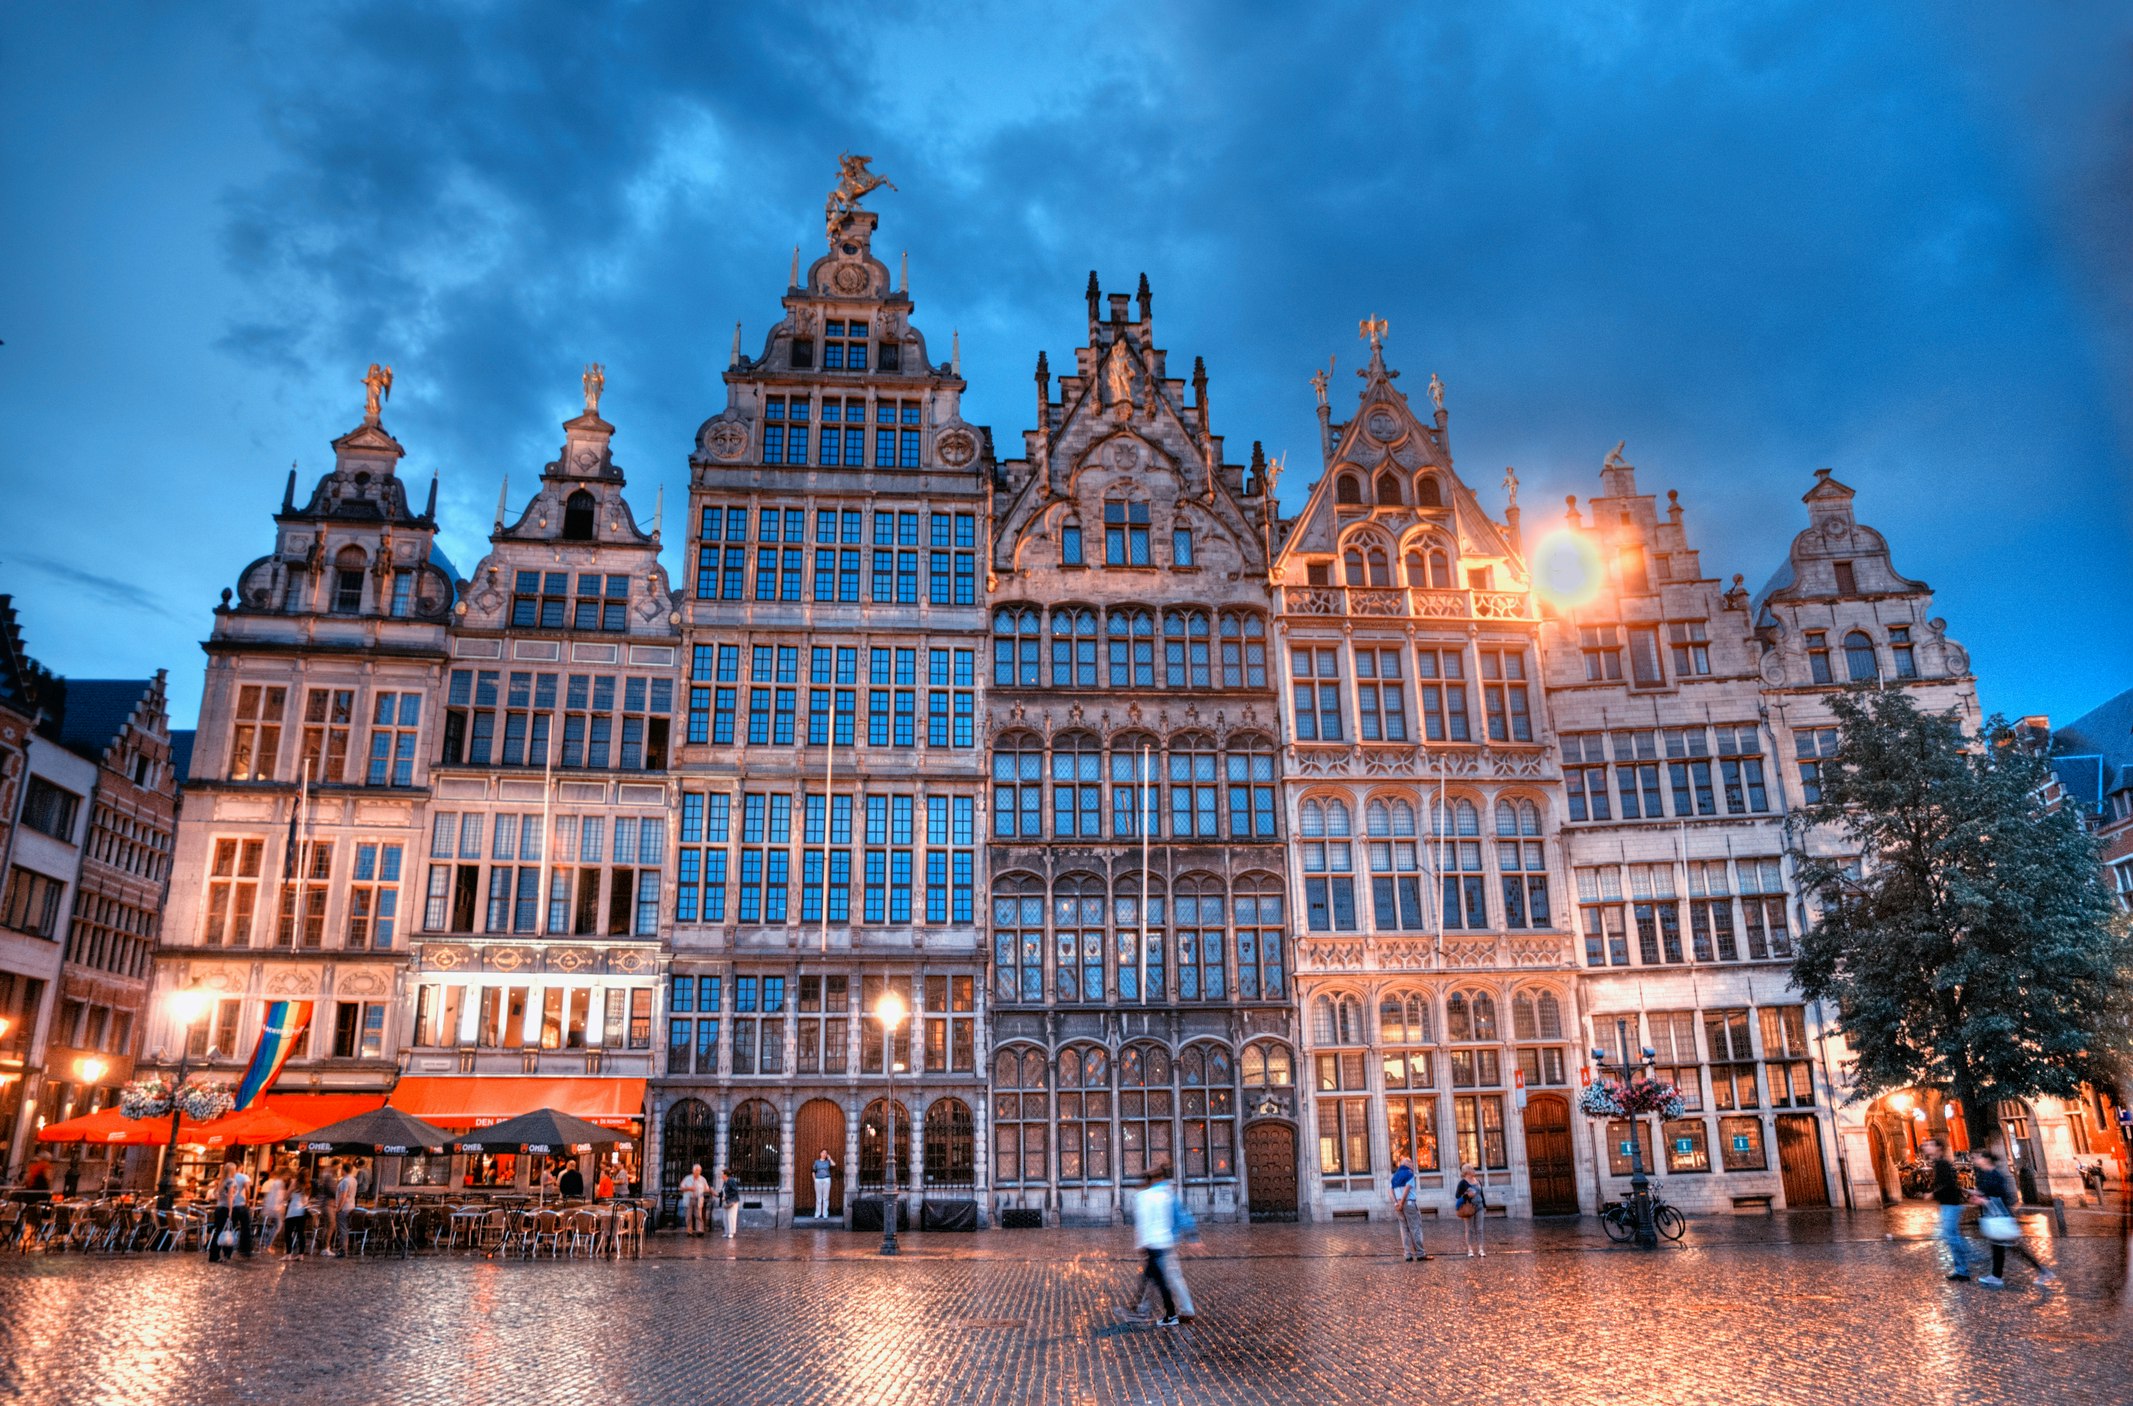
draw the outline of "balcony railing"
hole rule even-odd
[[[1525,593],[1470,590],[1309,586],[1280,588],[1280,609],[1285,613],[1303,615],[1437,619],[1530,621],[1538,618],[1530,595]]]

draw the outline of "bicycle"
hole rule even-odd
[[[1635,1237],[1637,1226],[1632,1193],[1625,1192],[1619,1201],[1605,1206],[1599,1213],[1603,1228],[1609,1240],[1614,1243],[1626,1243]],[[1660,1198],[1658,1183],[1652,1183],[1649,1188],[1654,1229],[1661,1236],[1672,1241],[1682,1240],[1686,1229],[1686,1221],[1682,1213]]]

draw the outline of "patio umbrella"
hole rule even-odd
[[[320,1152],[401,1155],[420,1150],[445,1148],[454,1142],[454,1134],[388,1105],[306,1133],[301,1140],[305,1151]]]
[[[145,1146],[161,1145],[168,1139],[169,1125],[167,1116],[135,1120],[126,1118],[119,1108],[113,1107],[98,1112],[48,1124],[37,1133],[38,1140],[53,1142],[80,1142],[93,1145],[122,1145]],[[198,1129],[199,1125],[186,1122],[181,1125],[181,1137]]]
[[[626,1135],[560,1111],[544,1107],[453,1139],[453,1146],[461,1152],[526,1152],[543,1154],[566,1151],[576,1145],[610,1146],[629,1142]]]

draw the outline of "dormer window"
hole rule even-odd
[[[1440,487],[1434,476],[1426,476],[1417,483],[1417,506],[1429,508],[1441,508],[1443,504]]]
[[[1394,475],[1388,473],[1379,475],[1375,482],[1374,489],[1377,500],[1381,505],[1399,505],[1403,503],[1403,496],[1399,481]]]
[[[1812,683],[1827,684],[1833,682],[1826,631],[1806,631],[1804,637]]]
[[[1910,626],[1893,626],[1888,630],[1894,663],[1895,676],[1900,679],[1914,679],[1918,677],[1914,646]]]
[[[893,342],[884,342],[877,346],[876,363],[877,369],[883,371],[900,371],[900,345]]]
[[[814,365],[814,341],[809,338],[795,338],[790,345],[790,366],[795,369],[812,369]]]
[[[405,618],[409,612],[414,581],[414,573],[410,571],[394,573],[390,614],[397,618]]]
[[[1150,507],[1145,503],[1110,499],[1105,505],[1106,545],[1106,565],[1151,566],[1149,540]]]
[[[1335,497],[1337,504],[1360,504],[1362,500],[1359,480],[1353,475],[1344,474],[1336,479]]]
[[[566,500],[561,535],[561,539],[569,541],[589,541],[593,539],[595,522],[595,500],[589,492],[581,489],[572,493]]]
[[[625,575],[607,575],[582,573],[578,575],[572,627],[577,630],[623,631],[627,629],[626,613],[629,578]]]
[[[1838,561],[1833,564],[1837,594],[1849,596],[1858,594],[1854,564],[1849,561]]]
[[[862,371],[868,368],[869,324],[863,321],[827,321],[824,326],[823,351],[823,370],[844,369]]]
[[[1878,676],[1878,664],[1873,643],[1870,637],[1863,631],[1853,631],[1846,634],[1843,642],[1849,679],[1853,682],[1866,682],[1875,680]]]
[[[559,572],[518,571],[516,575],[513,599],[512,626],[520,628],[560,629],[565,623],[567,574]]]
[[[1195,566],[1193,535],[1190,526],[1180,525],[1173,529],[1173,563],[1175,567],[1188,568]]]
[[[1626,592],[1638,594],[1649,593],[1650,586],[1644,551],[1641,546],[1632,544],[1623,548],[1618,559],[1618,568],[1623,588]]]
[[[337,613],[353,614],[361,611],[366,558],[362,550],[354,545],[340,549],[335,558],[335,585],[332,609]]]
[[[1063,523],[1061,530],[1061,561],[1063,565],[1076,566],[1084,565],[1083,530],[1077,517],[1068,516]]]

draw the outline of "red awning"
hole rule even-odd
[[[382,1106],[386,1098],[380,1094],[285,1094],[273,1092],[255,1101],[251,1108],[203,1124],[181,1119],[179,1134],[180,1145],[220,1147],[289,1141],[336,1121]],[[115,1107],[47,1126],[39,1131],[39,1140],[104,1145],[161,1146],[167,1141],[170,1127],[167,1116],[135,1120],[127,1118]]]
[[[264,1103],[276,1113],[298,1122],[305,1133],[381,1107],[386,1103],[386,1095],[379,1093],[294,1093],[273,1089],[254,1104]]]
[[[641,1078],[490,1076],[402,1076],[389,1100],[394,1108],[446,1128],[483,1127],[542,1108],[552,1108],[607,1127],[628,1128],[642,1119],[646,1081]]]

